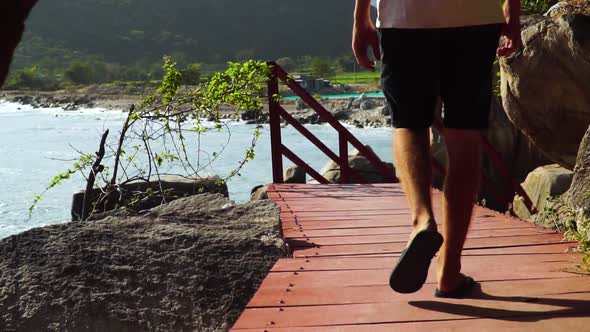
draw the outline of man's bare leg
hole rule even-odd
[[[419,232],[426,229],[437,230],[431,202],[431,178],[432,176],[429,129],[409,129],[397,128],[394,133],[394,154],[396,162],[396,170],[408,199],[412,214],[412,220],[414,228],[410,240]]]
[[[479,188],[480,172],[481,131],[473,130],[467,130],[445,129],[444,136],[448,153],[448,167],[442,202],[443,236],[445,240],[438,258],[438,287],[440,291],[445,292],[455,290],[463,281],[460,274],[461,268],[461,255],[472,216],[472,212]]]

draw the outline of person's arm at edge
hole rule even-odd
[[[509,56],[517,49],[522,46],[521,33],[521,25],[520,21],[521,11],[521,0],[506,0],[504,8],[504,15],[506,19],[506,23],[501,34],[505,37],[504,43],[499,46],[497,53],[500,56]]]
[[[371,7],[370,0],[356,0],[355,5],[353,30],[352,39],[352,46],[355,58],[358,64],[370,70],[375,71],[375,65],[373,61],[369,60],[368,53],[368,47],[371,46],[374,55],[377,60],[381,58],[378,38],[376,29],[371,19],[370,10]]]
[[[2,11],[0,14],[0,39],[1,43],[0,48],[0,88],[3,85],[8,74],[10,65],[16,48],[21,40],[24,29],[24,22],[35,4],[36,4],[37,0],[18,0],[18,1],[2,7]],[[9,0],[12,1],[17,1],[17,0]]]

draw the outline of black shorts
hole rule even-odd
[[[492,70],[501,31],[501,24],[435,29],[381,29],[382,63],[382,87],[386,98],[392,109],[392,123],[395,128],[425,129],[432,125],[438,97],[440,96],[444,104],[444,112],[443,121],[446,128],[479,130],[487,128],[492,94]]]

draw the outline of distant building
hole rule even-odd
[[[302,75],[294,75],[293,79],[305,89],[315,91],[320,90],[331,87],[330,81],[323,78],[317,78],[307,75],[300,74]]]

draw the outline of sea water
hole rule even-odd
[[[78,174],[46,193],[29,217],[29,209],[36,194],[42,193],[54,176],[70,168],[79,151],[90,153],[97,151],[101,136],[106,129],[110,130],[110,142],[115,144],[126,117],[126,112],[97,109],[83,109],[75,111],[66,111],[60,108],[44,109],[0,101],[0,239],[32,228],[69,221],[72,194],[83,189],[86,183],[85,179]],[[210,131],[201,137],[201,150],[210,153],[225,147],[219,158],[200,175],[218,175],[225,177],[243,157],[252,140],[256,125],[247,125],[242,122],[229,122],[222,132]],[[238,203],[247,201],[253,186],[272,182],[272,171],[269,127],[265,125],[261,127],[262,134],[256,146],[254,160],[246,164],[239,176],[232,178],[228,183],[230,198]],[[282,129],[283,143],[306,162],[319,171],[329,159],[290,126]],[[347,127],[362,143],[370,145],[384,161],[392,161],[392,132],[390,128],[361,128]],[[338,135],[330,125],[310,125],[306,127],[335,152],[338,153]],[[193,140],[187,152],[196,154]],[[285,160],[285,167],[293,164]]]

